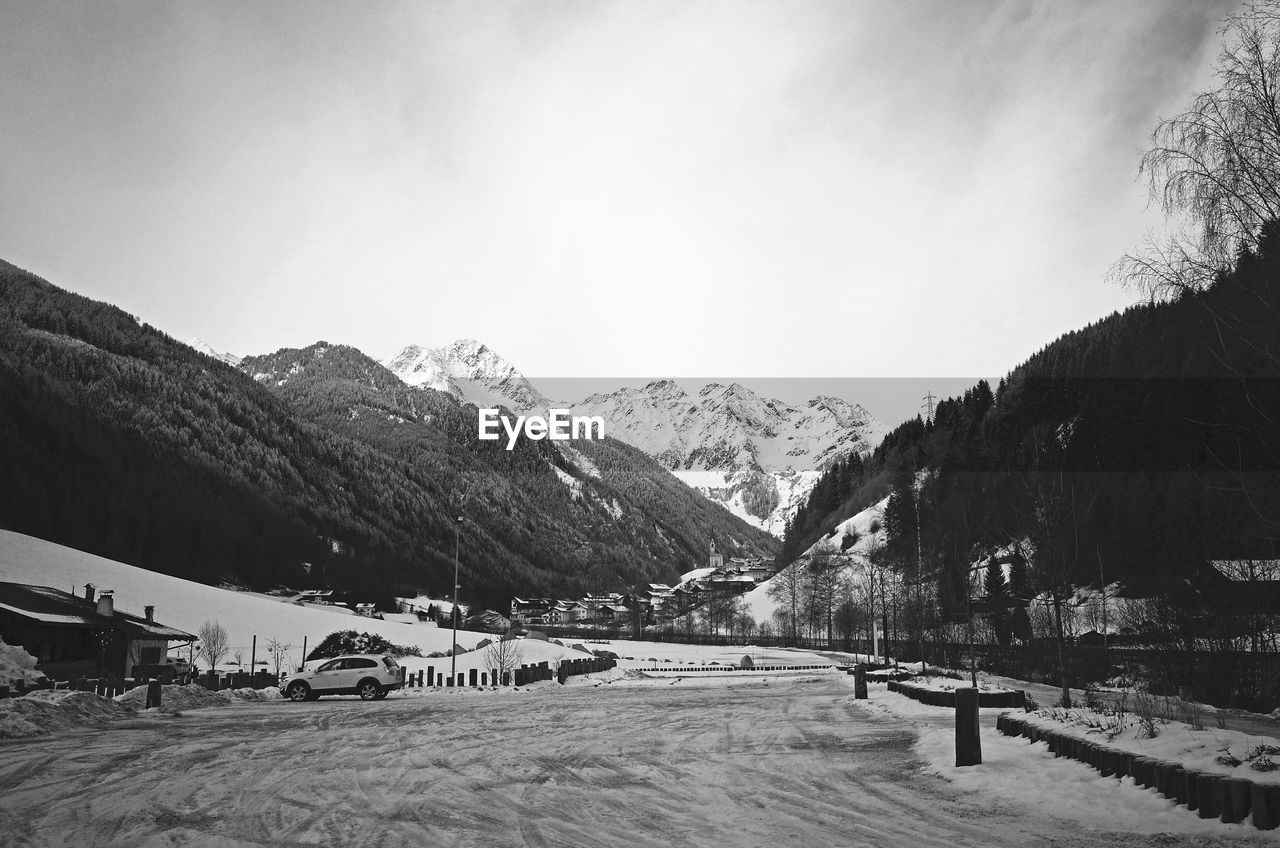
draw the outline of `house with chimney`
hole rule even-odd
[[[76,676],[96,676],[104,673],[131,677],[134,666],[157,664],[173,645],[189,644],[198,638],[194,635],[155,621],[155,606],[145,605],[142,617],[116,608],[114,593],[109,590],[99,592],[93,584],[86,584],[82,595],[38,585],[0,582],[0,638],[7,644],[21,646],[37,659],[37,669],[51,679],[66,680]]]

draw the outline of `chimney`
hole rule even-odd
[[[113,615],[113,590],[103,590],[98,597],[96,611],[99,616],[110,617]]]
[[[94,584],[90,583],[85,585],[85,599],[92,603],[95,599],[95,592],[96,588]]]
[[[155,605],[146,605],[144,608],[144,615],[147,623],[154,624],[154,617]]]

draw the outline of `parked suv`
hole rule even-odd
[[[322,695],[357,694],[364,700],[383,699],[390,691],[403,687],[403,670],[393,657],[378,655],[345,655],[334,658],[307,663],[295,673],[283,675],[279,688],[292,701],[314,700]]]

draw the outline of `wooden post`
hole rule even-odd
[[[478,668],[473,668],[469,670],[469,686],[473,688],[478,685]]]
[[[427,686],[436,686],[436,679],[434,666],[430,665],[427,669]]]
[[[982,760],[980,735],[978,690],[974,688],[961,688],[955,690],[956,702],[955,720],[956,734],[956,766],[968,766],[981,764]]]
[[[256,670],[256,634],[252,636],[250,672],[252,675]]]
[[[1253,783],[1251,791],[1252,825],[1259,830],[1274,830],[1280,823],[1280,784],[1273,784]]]
[[[868,698],[866,674],[866,665],[860,663],[854,666],[854,688],[855,698],[860,700]]]
[[[1252,781],[1240,778],[1230,777],[1224,779],[1221,784],[1223,788],[1220,815],[1220,820],[1224,823],[1236,823],[1243,822],[1250,812],[1251,806]]]
[[[154,707],[158,709],[161,705],[161,683],[157,680],[147,682],[147,694],[146,707],[150,708]]]

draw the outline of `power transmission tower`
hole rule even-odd
[[[933,418],[934,403],[936,399],[930,391],[924,397],[925,403],[922,404],[922,408],[926,408],[926,422],[931,421]]]

